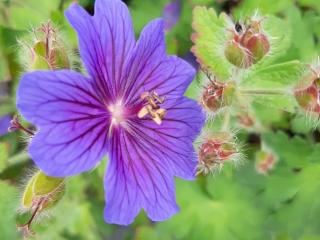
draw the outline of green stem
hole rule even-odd
[[[221,128],[222,131],[227,131],[229,130],[230,120],[230,116],[231,118],[230,113],[231,112],[227,111],[224,116],[223,121]]]
[[[240,93],[248,95],[291,95],[291,94],[289,90],[285,90],[275,89],[274,90],[270,89],[239,89]]]

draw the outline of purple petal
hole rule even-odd
[[[183,59],[187,61],[190,65],[194,67],[196,70],[199,69],[199,64],[196,59],[196,58],[192,52],[190,51],[188,51],[183,57]]]
[[[23,116],[30,122],[38,126],[39,131],[32,140],[29,146],[29,152],[32,158],[39,167],[47,174],[53,176],[67,176],[77,174],[81,172],[86,171],[94,167],[107,151],[107,134],[110,120],[110,116],[95,91],[93,82],[80,74],[69,70],[64,70],[60,71],[39,71],[26,74],[21,79],[17,95],[17,106]]]
[[[69,21],[78,34],[81,57],[89,73],[96,82],[97,88],[99,88],[104,95],[106,99],[111,99],[115,100],[120,89],[120,84],[122,80],[126,62],[130,56],[135,43],[135,39],[130,14],[125,4],[119,0],[97,0],[95,4],[95,12],[94,16],[90,16],[85,10],[75,3],[71,5],[65,14]]]
[[[174,0],[170,2],[164,7],[163,13],[164,25],[164,27],[165,31],[169,31],[175,26],[178,21],[180,17],[181,11],[181,0]]]
[[[140,119],[132,120],[128,125],[128,129],[118,129],[110,144],[110,160],[107,173],[105,179],[106,205],[105,212],[105,220],[110,223],[124,224],[125,225],[130,224],[141,208],[145,209],[149,218],[154,221],[162,221],[168,219],[178,211],[178,206],[176,205],[174,189],[174,176],[178,176],[186,179],[193,179],[196,165],[196,155],[192,144],[195,138],[199,133],[204,121],[204,116],[200,107],[196,102],[182,97],[179,101],[169,101],[166,105],[168,113],[160,126],[156,124],[149,119]]]
[[[10,125],[11,117],[10,115],[7,115],[0,117],[0,137],[8,133],[8,129]]]
[[[139,99],[142,92],[155,90],[158,94],[166,97],[181,96],[194,78],[195,70],[190,65],[180,58],[173,56],[167,57],[166,53],[163,26],[163,20],[158,19],[151,22],[145,27],[135,48],[126,70],[126,76],[127,80],[125,88],[126,92],[124,97],[127,102],[135,103]]]

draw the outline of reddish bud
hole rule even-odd
[[[262,59],[269,51],[270,49],[270,45],[266,35],[259,33],[261,34],[256,34],[252,35],[249,39],[248,38],[244,45],[247,48],[251,54],[253,63],[255,63]]]
[[[239,159],[240,154],[238,145],[235,140],[232,134],[225,132],[219,132],[221,133],[216,133],[207,138],[201,145],[199,149],[199,158],[198,171],[197,175],[201,173],[205,175],[218,169],[222,167],[222,166],[225,161]]]
[[[264,151],[260,151],[256,153],[256,161],[255,168],[256,166],[256,171],[261,174],[267,174],[274,166],[278,159],[277,158],[275,155],[269,152]]]
[[[214,79],[209,82],[209,83],[205,88],[201,97],[201,102],[204,107],[210,111],[215,112],[220,109],[227,106],[230,106],[234,98],[235,86],[234,82],[232,81],[221,83],[217,81]]]
[[[230,39],[227,41],[225,49],[225,55],[229,62],[240,68],[247,68],[253,64],[257,63],[260,60],[269,52],[270,48],[270,44],[267,36],[263,32],[261,24],[262,19],[258,21],[256,20],[249,20],[246,24],[242,25],[238,23],[234,24],[234,29],[228,31],[232,33],[229,36]]]
[[[318,76],[318,73],[311,69],[313,71],[308,71],[302,78],[295,90],[294,94],[297,101],[301,108],[306,111],[315,113],[320,114],[320,85],[319,87],[320,80]]]
[[[295,91],[295,96],[298,103],[304,110],[309,111],[313,111],[311,112],[317,111],[317,110],[319,107],[319,90],[314,83],[311,86],[305,89]]]

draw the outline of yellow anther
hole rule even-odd
[[[149,114],[155,122],[159,125],[161,125],[163,119],[166,113],[166,110],[162,108],[158,105],[164,103],[165,98],[160,97],[157,93],[153,91],[154,92],[148,93],[150,92],[145,92],[141,94],[141,99],[143,100],[147,100],[147,105],[144,106],[138,113],[138,117],[141,118],[142,118]]]

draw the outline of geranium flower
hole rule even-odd
[[[17,97],[17,106],[24,117],[40,129],[29,144],[29,153],[38,167],[48,175],[59,177],[75,175],[94,168],[105,155],[109,154],[108,168],[104,180],[106,204],[104,216],[107,223],[130,224],[142,207],[152,221],[161,221],[170,217],[179,210],[175,200],[174,176],[189,180],[194,178],[195,170],[197,163],[193,143],[203,124],[205,118],[197,102],[182,96],[194,77],[194,69],[178,57],[166,55],[163,20],[159,19],[151,21],[143,30],[138,41],[135,40],[130,14],[125,4],[119,0],[97,0],[95,4],[95,15],[91,16],[75,2],[66,10],[66,17],[78,34],[81,57],[88,73],[88,77],[71,70],[47,71],[37,71],[25,74],[21,80]]]

